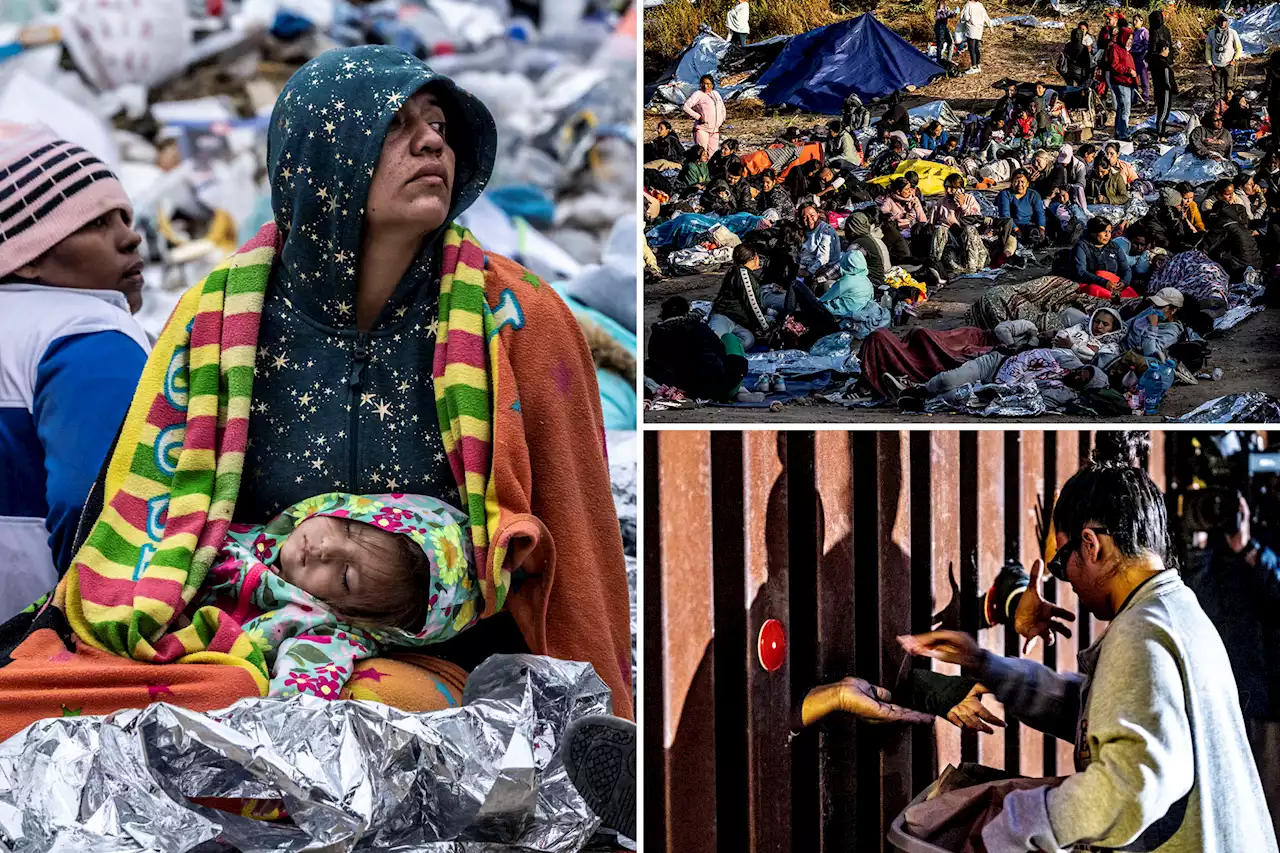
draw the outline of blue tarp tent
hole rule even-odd
[[[825,26],[793,37],[759,80],[760,96],[766,105],[790,105],[806,111],[825,114],[839,114],[844,99],[853,91],[864,100],[885,96],[908,85],[921,86],[944,73],[944,69],[876,19],[870,12],[853,19]]]

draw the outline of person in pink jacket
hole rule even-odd
[[[720,148],[719,129],[726,117],[725,103],[719,93],[715,91],[713,79],[707,74],[700,78],[699,90],[693,93],[683,104],[683,112],[694,119],[694,141],[711,155]]]
[[[903,233],[904,237],[909,236],[916,223],[924,223],[928,221],[922,204],[913,187],[905,177],[897,177],[889,185],[890,192],[882,197],[878,206],[879,212]]]

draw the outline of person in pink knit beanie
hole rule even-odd
[[[103,162],[76,144],[59,138],[48,126],[0,122],[0,281],[18,280],[50,286],[89,290],[115,290],[125,295],[130,311],[136,313],[142,303],[142,259],[136,250],[142,239],[132,228],[132,207],[121,183]]]
[[[141,306],[142,262],[137,251],[141,239],[131,228],[132,208],[122,186],[103,162],[44,126],[0,122],[0,624],[50,590],[70,562],[76,526],[84,501],[108,453],[131,399],[152,344],[132,314]]]

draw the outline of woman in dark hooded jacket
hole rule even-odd
[[[886,103],[888,109],[880,121],[891,131],[899,131],[910,137],[911,131],[909,115],[902,103],[901,92],[895,91],[888,96]]]
[[[1150,40],[1146,60],[1150,73],[1156,117],[1158,135],[1163,138],[1165,134],[1174,96],[1179,92],[1173,69],[1173,40],[1162,11],[1157,10],[1150,14]]]

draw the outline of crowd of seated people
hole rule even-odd
[[[789,125],[763,146],[767,159],[728,138],[710,158],[698,145],[685,146],[665,121],[645,147],[646,216],[655,224],[683,213],[752,214],[754,226],[738,233],[730,267],[696,338],[727,366],[716,370],[718,400],[754,400],[756,391],[741,386],[735,358],[763,348],[806,348],[826,334],[841,330],[860,342],[862,356],[889,353],[886,363],[912,363],[911,340],[936,353],[939,342],[924,335],[894,335],[895,308],[916,296],[895,284],[904,267],[928,293],[955,277],[991,268],[1025,267],[1029,256],[1053,274],[1014,285],[993,284],[972,308],[970,333],[988,344],[960,348],[969,356],[928,374],[864,373],[859,391],[916,401],[968,384],[1035,382],[1058,397],[1126,390],[1151,364],[1172,362],[1183,381],[1193,381],[1204,349],[1182,347],[1224,310],[1227,284],[1278,262],[1280,241],[1264,241],[1280,206],[1280,157],[1268,155],[1255,170],[1199,190],[1188,183],[1155,188],[1143,182],[1116,142],[1062,144],[1065,110],[1060,95],[1042,83],[1008,86],[989,112],[964,127],[947,127],[939,117],[913,121],[898,95],[889,98],[878,122],[855,95],[840,117],[812,130]],[[1236,100],[1211,107],[1190,135],[1186,151],[1205,157],[1230,157],[1233,141],[1223,119],[1239,124],[1248,102]],[[690,377],[702,360],[678,356],[695,344],[686,342],[660,357],[665,381],[693,394],[706,390]],[[1115,214],[1099,215],[1155,190],[1159,197],[1140,220],[1118,225]],[[699,312],[664,306],[663,336],[685,332]],[[1217,269],[1223,284],[1210,288],[1193,272],[1205,264]],[[930,196],[921,191],[922,172],[930,176]]]

